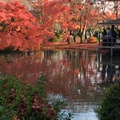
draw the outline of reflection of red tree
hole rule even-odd
[[[46,88],[46,89],[48,93],[52,93],[54,90],[54,94],[58,94],[63,93],[61,94],[67,97],[68,95],[71,98],[79,98],[79,91],[80,89],[80,93],[83,99],[90,100],[92,99],[88,98],[84,96],[89,96],[86,94],[91,94],[93,92],[97,89],[97,79],[98,79],[96,75],[97,75],[96,71],[95,70],[97,66],[95,60],[96,60],[96,56],[95,54],[91,54],[88,58],[88,59],[83,58],[85,57],[81,57],[79,63],[80,61],[80,66],[76,66],[79,68],[72,68],[72,64],[73,64],[71,60],[67,61],[64,63],[63,61],[59,61],[59,63],[54,65],[54,69],[51,64],[51,69],[56,73],[55,74],[55,75],[51,77],[50,75],[49,78],[50,81],[47,81]],[[63,62],[62,65],[63,65],[65,69],[60,69],[61,67],[57,64],[61,64],[61,62]],[[96,83],[92,84],[91,79],[94,78],[95,82]],[[78,77],[79,73],[81,75]],[[53,70],[58,70],[56,71]],[[63,75],[64,73],[64,77]],[[85,82],[82,82],[83,81]]]
[[[79,96],[78,90],[79,91],[80,89],[81,94],[84,96],[88,92],[93,91],[96,86],[96,84],[92,85],[91,82],[90,78],[93,77],[95,77],[95,81],[97,79],[95,75],[96,75],[95,72],[93,72],[95,68],[94,62],[96,57],[95,55],[91,57],[89,55],[89,59],[85,59],[82,57],[77,60],[78,61],[80,66],[77,66],[75,67],[74,63],[71,62],[74,60],[68,59],[66,61],[66,57],[64,55],[61,60],[58,58],[57,60],[51,56],[52,57],[42,57],[43,53],[41,55],[41,52],[37,52],[28,56],[26,55],[22,56],[16,55],[12,55],[0,56],[1,63],[0,64],[0,70],[3,74],[12,75],[18,77],[22,77],[24,82],[25,81],[30,83],[34,83],[37,79],[39,75],[44,74],[46,75],[47,79],[47,81],[45,85],[45,88],[48,93],[52,93],[53,92],[56,94],[60,94],[60,93],[65,96],[70,96],[68,97],[75,98]]]
[[[58,62],[55,64],[54,62],[54,66],[52,63],[49,67],[50,70],[48,76],[49,79],[46,84],[46,89],[48,93],[50,93],[54,91],[55,94],[62,93],[63,95],[67,95],[68,91],[68,87],[69,81],[72,81],[73,76],[73,72],[71,68],[70,69],[71,64],[70,66],[70,61],[66,61],[62,60]]]
[[[62,60],[58,62],[55,61],[51,58],[43,59],[42,61],[41,56],[41,54],[37,53],[34,54],[29,56],[27,56],[9,55],[4,56],[0,56],[1,63],[0,64],[0,70],[3,74],[8,75],[12,75],[18,77],[22,77],[23,80],[28,82],[30,83],[34,83],[34,82],[42,72],[43,73],[48,76],[47,77],[48,80],[46,86],[48,85],[47,90],[54,91],[57,93],[67,93],[67,88],[68,82],[72,80],[71,78],[72,74],[71,74],[72,72],[68,65],[70,65],[69,61],[67,62]],[[57,86],[57,90],[56,88]]]
[[[20,77],[22,77],[24,81],[26,81],[31,83],[35,82],[33,81],[36,80],[38,76],[41,64],[40,62],[41,56],[41,54],[37,54],[36,52],[36,54],[28,56],[11,55],[7,55],[3,57],[4,56],[0,56],[0,62],[1,60],[0,66],[0,70],[3,74],[7,75],[11,75],[15,76],[19,78]],[[37,60],[36,58],[37,55]]]

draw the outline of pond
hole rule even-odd
[[[114,81],[117,77],[115,70],[119,70],[119,58],[115,58],[115,60],[112,59],[106,56],[107,55],[100,54],[96,51],[74,50],[54,50],[56,51],[49,50],[45,50],[47,51],[42,51],[27,53],[23,55],[19,54],[1,54],[0,57],[0,74],[5,75],[12,75],[22,79],[23,80],[31,84],[34,84],[38,77],[42,74],[46,75],[47,79],[46,83],[45,84],[45,89],[51,102],[58,100],[65,101],[68,105],[64,108],[61,110],[66,112],[66,114],[69,112],[73,113],[73,117],[75,117],[71,120],[98,120],[98,119],[95,112],[96,109],[99,105],[102,99],[103,95],[103,89],[106,87],[108,78]],[[109,75],[108,71],[111,72],[111,76],[107,76]],[[107,70],[107,68],[109,68],[112,70]],[[113,67],[109,67],[107,66],[112,66]]]

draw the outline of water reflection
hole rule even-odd
[[[90,119],[94,120],[97,119],[94,113],[94,111],[97,107],[101,101],[102,97],[102,88],[97,84],[101,82],[100,74],[101,76],[100,72],[97,71],[98,63],[97,65],[96,51],[63,51],[62,53],[64,57],[63,59],[59,60],[59,67],[57,67],[57,70],[55,74],[56,75],[54,79],[51,80],[53,81],[48,81],[46,84],[46,90],[47,90],[51,100],[53,101],[57,99],[62,99],[66,101],[67,101],[68,104],[67,109],[76,114],[73,115],[77,116],[75,115],[81,113],[79,116],[79,117],[84,115],[84,120],[89,119],[91,115],[93,117]],[[85,116],[86,114],[86,118]]]
[[[0,55],[0,73],[4,75],[11,75],[15,76],[19,78],[23,78],[23,80],[28,82],[33,83],[37,78],[40,73],[41,67],[41,58],[42,58],[40,53],[35,53],[37,54],[31,53],[30,53],[29,57],[28,55],[16,54],[10,54]]]
[[[101,54],[101,58],[100,56],[101,59],[99,59],[99,65],[100,63],[99,67],[100,65],[99,70],[101,71],[102,83],[104,85],[110,84],[116,82],[118,79],[119,81],[120,75],[120,60],[119,62],[120,58],[118,55],[110,56],[110,54],[108,53],[105,54]]]
[[[94,111],[102,100],[102,92],[103,88],[99,84],[103,81],[107,80],[106,75],[106,73],[110,72],[111,67],[106,64],[105,64],[103,56],[100,55],[100,61],[96,52],[97,51],[91,51],[69,50],[63,50],[49,51],[45,51],[33,52],[25,55],[13,54],[0,55],[0,70],[1,74],[12,75],[14,76],[23,78],[23,81],[26,81],[32,84],[34,84],[35,80],[42,74],[44,74],[47,76],[47,80],[45,86],[45,88],[51,101],[59,100],[63,100],[67,102],[68,106],[62,110],[64,110],[71,111],[77,119],[78,115],[80,120],[86,120],[91,118],[93,120],[97,120],[97,118],[95,115]],[[112,76],[113,78],[113,74],[109,74],[108,78]],[[113,72],[112,70],[112,73],[117,73],[117,71]],[[114,68],[113,65],[112,68]],[[115,68],[116,70],[116,65]]]

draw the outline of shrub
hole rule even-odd
[[[96,110],[98,111],[96,111],[100,120],[120,120],[120,82],[115,82],[117,83],[112,84],[110,87],[105,89],[103,101],[102,100],[100,107]]]
[[[1,75],[0,80],[0,119],[3,120],[13,120],[13,118],[17,120],[19,117],[19,120],[57,120],[59,119],[60,115],[59,113],[61,109],[63,104],[59,102],[59,105],[58,102],[57,102],[53,104],[49,104],[49,102],[47,99],[46,93],[45,93],[43,84],[44,84],[45,77],[43,76],[42,75],[35,86],[34,86],[21,81],[20,79],[16,79],[16,78],[12,76],[8,76],[2,77]],[[69,120],[71,116],[68,116],[64,119]]]
[[[55,32],[56,37],[59,39],[61,38],[61,33],[57,32]]]
[[[91,36],[87,39],[89,43],[97,43],[97,41],[98,41],[96,37]]]
[[[61,34],[57,32],[55,32],[56,38],[51,38],[50,37],[49,42],[58,42],[61,38]]]

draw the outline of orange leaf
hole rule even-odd
[[[16,31],[21,31],[19,30],[21,29],[19,25],[16,29]]]
[[[18,117],[14,116],[13,120],[17,120],[17,118]]]

